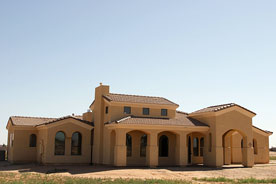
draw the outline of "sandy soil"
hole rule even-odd
[[[276,178],[276,161],[272,161],[268,164],[258,164],[251,168],[245,168],[241,165],[237,165],[225,166],[222,168],[212,168],[200,166],[177,167],[159,168],[159,167],[154,169],[137,167],[120,168],[116,167],[98,166],[42,166],[31,164],[11,165],[6,162],[0,162],[0,172],[10,172],[23,173],[28,172],[45,174],[48,173],[52,173],[51,175],[73,176],[80,177],[103,178],[122,178],[157,179],[181,179],[190,180],[194,177],[198,178],[209,177],[216,177],[239,178],[247,178],[252,177],[260,179],[263,178]]]

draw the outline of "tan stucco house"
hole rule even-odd
[[[57,118],[24,117],[14,116],[10,117],[7,124],[8,134],[8,160],[13,163],[30,162],[45,164],[99,164],[119,166],[184,166],[194,164],[202,164],[209,166],[221,167],[226,164],[240,163],[247,167],[251,167],[255,164],[269,162],[269,137],[273,132],[265,131],[252,125],[252,119],[256,114],[248,109],[233,103],[207,107],[191,113],[177,111],[178,104],[161,97],[156,97],[118,94],[110,93],[109,86],[100,84],[95,90],[95,98],[88,111],[81,116],[69,116]]]

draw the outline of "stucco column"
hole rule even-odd
[[[187,139],[186,141],[187,133],[185,132],[180,132],[179,135],[176,136],[176,165],[182,166],[186,166],[187,164],[188,149],[187,146]]]
[[[243,149],[242,147],[243,151],[242,150],[243,159],[242,164],[246,167],[253,167],[254,163],[254,155],[253,148],[252,137],[251,139],[247,137],[246,137],[242,140],[244,141],[243,144]]]
[[[158,153],[157,136],[157,132],[152,132],[147,136],[149,137],[147,143],[147,165],[150,167],[154,167],[158,166]]]
[[[126,144],[126,131],[122,129],[116,129],[116,142],[114,150],[114,165],[117,166],[126,166],[126,153],[127,155],[126,149],[127,151]]]

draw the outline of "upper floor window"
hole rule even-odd
[[[30,137],[29,147],[36,147],[36,135],[35,134],[31,134]]]
[[[124,114],[131,114],[131,107],[125,106],[124,109]]]
[[[106,114],[108,114],[108,110],[109,110],[108,106],[106,106],[105,111]]]
[[[161,109],[161,116],[167,116],[167,109]]]
[[[143,115],[149,115],[150,111],[149,108],[143,108]]]

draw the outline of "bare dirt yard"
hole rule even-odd
[[[39,174],[45,175],[46,174],[57,176],[83,177],[88,178],[110,178],[114,179],[118,178],[127,179],[125,178],[140,179],[153,179],[186,180],[191,181],[195,178],[216,178],[221,177],[233,179],[252,178],[261,179],[265,179],[276,178],[276,160],[271,160],[269,164],[258,164],[251,168],[245,168],[241,165],[235,165],[225,166],[222,168],[213,168],[201,166],[176,167],[158,168],[151,169],[151,168],[134,167],[120,168],[116,167],[98,166],[92,166],[88,165],[82,166],[42,166],[34,164],[28,164],[12,165],[6,162],[0,162],[0,172],[5,173],[13,173],[20,174],[24,173]],[[276,153],[272,153],[276,155]]]

